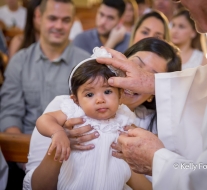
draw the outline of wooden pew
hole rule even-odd
[[[97,6],[87,7],[77,7],[76,10],[76,15],[80,20],[82,24],[84,30],[86,30],[94,28],[95,26],[96,15],[99,5],[95,5]]]
[[[18,28],[13,27],[15,28],[5,29],[3,31],[4,35],[6,39],[7,45],[9,48],[10,43],[14,36],[15,37],[17,35],[23,34],[23,31]]]
[[[28,160],[27,161],[27,156],[29,151],[29,147],[31,135],[23,134],[16,134],[0,133],[0,147],[2,151],[4,156],[7,161],[18,162],[26,163]]]

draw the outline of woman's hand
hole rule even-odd
[[[113,142],[111,146],[114,150],[112,152],[112,156],[116,157],[117,158],[125,160],[125,158],[123,154],[121,145],[117,143]]]
[[[90,150],[94,148],[95,146],[92,144],[83,145],[85,144],[83,143],[90,141],[99,137],[99,133],[96,131],[92,133],[88,134],[86,134],[94,129],[89,125],[82,127],[73,129],[74,125],[83,124],[84,122],[83,118],[73,118],[66,121],[64,126],[63,126],[66,130],[66,132],[69,138],[70,142],[70,146],[72,150]]]

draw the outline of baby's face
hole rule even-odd
[[[136,63],[142,68],[149,72],[154,73],[159,73],[166,72],[167,68],[167,61],[163,58],[152,52],[141,51],[128,58],[130,60]],[[121,97],[121,102],[126,105],[127,105],[133,112],[135,108],[143,103],[148,100],[150,100],[152,95],[148,94],[138,94],[136,93],[132,94],[127,92],[129,91],[125,90],[124,90]]]
[[[86,115],[92,118],[100,120],[104,120],[109,119],[114,117],[118,108],[120,101],[120,96],[118,88],[115,88],[108,85],[107,81],[104,80],[103,77],[96,77],[93,81],[91,80],[88,81],[84,84],[79,87],[77,94],[77,102],[79,105],[84,111]]]

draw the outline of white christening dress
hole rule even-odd
[[[127,190],[131,189],[126,183],[129,179],[131,175],[130,167],[128,165],[124,160],[116,158],[112,156],[112,151],[111,144],[116,141],[119,134],[119,130],[123,130],[123,126],[130,125],[135,122],[134,121],[136,117],[134,113],[129,110],[127,106],[123,105],[120,105],[114,118],[107,120],[98,120],[87,117],[81,108],[73,102],[73,100],[68,97],[63,102],[61,106],[61,110],[66,114],[68,119],[70,118],[83,117],[86,119],[85,123],[74,127],[76,128],[90,124],[94,129],[99,132],[100,137],[89,142],[95,145],[94,149],[87,151],[80,151],[72,150],[70,156],[68,160],[63,162],[60,173],[58,179],[58,190],[63,190],[67,189],[72,190]]]

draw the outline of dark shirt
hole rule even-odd
[[[0,51],[7,54],[7,47],[5,39],[3,34],[1,30],[0,31]]]

